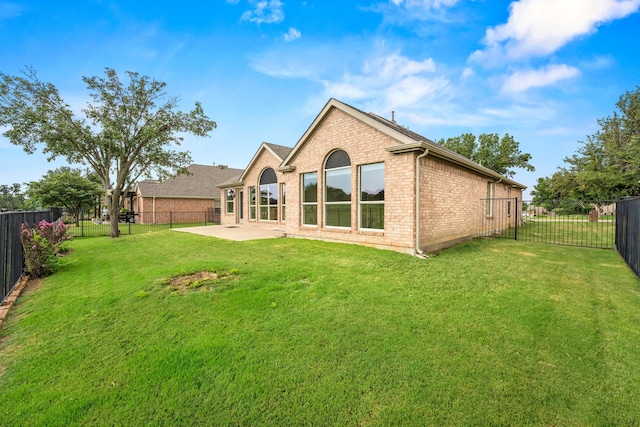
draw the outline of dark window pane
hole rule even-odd
[[[360,167],[360,180],[361,184],[360,193],[360,201],[384,201],[384,163],[377,163],[379,164],[364,165]]]
[[[335,204],[329,205],[325,205],[326,209],[326,226],[351,227],[351,204]]]
[[[268,168],[263,171],[259,182],[262,186],[264,184],[268,184],[277,183],[277,179],[275,171],[271,168]]]
[[[348,155],[345,151],[341,150],[337,150],[330,154],[325,164],[325,169],[331,169],[349,166],[351,165],[350,159]]]
[[[304,206],[303,207],[303,224],[310,225],[317,225],[317,206],[315,205],[306,205]]]
[[[308,173],[303,175],[303,202],[317,202],[317,173],[316,172],[312,173]]]
[[[361,207],[361,228],[376,229],[384,229],[384,204],[362,204]]]
[[[343,168],[345,169],[330,170],[326,171],[326,201],[330,202],[351,201],[351,168]]]

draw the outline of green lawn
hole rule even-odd
[[[614,247],[616,226],[611,216],[604,220],[592,223],[586,220],[562,216],[558,216],[553,219],[536,217],[535,219],[526,219],[523,225],[520,225],[517,229],[509,228],[500,233],[503,237],[514,238],[517,231],[518,241],[541,243],[549,243],[558,245],[577,246],[610,249]]]
[[[426,259],[363,247],[296,239],[278,239],[236,242],[170,231],[114,238],[78,239],[65,244],[71,249],[60,270],[36,288],[25,291],[0,333],[0,424],[49,426],[100,425],[181,426],[210,425],[558,425],[638,425],[640,415],[640,284],[614,251],[527,243],[504,239],[478,240],[441,252],[439,256]],[[211,269],[227,277],[180,288],[167,285],[169,277]]]

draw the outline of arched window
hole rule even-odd
[[[351,227],[351,163],[348,154],[342,150],[336,150],[330,154],[325,163],[325,181],[325,204],[324,221],[326,226],[337,227]]]
[[[267,168],[262,172],[259,183],[259,189],[260,193],[259,204],[260,220],[277,221],[278,217],[278,192],[277,177],[275,171],[271,168]]]

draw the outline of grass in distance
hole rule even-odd
[[[458,425],[532,424],[555,425],[609,425],[638,423],[640,412],[640,284],[613,251],[522,243],[509,240],[479,240],[458,246],[426,260],[371,248],[294,239],[277,239],[237,242],[168,231],[110,239],[80,239],[67,243],[72,250],[62,269],[20,299],[0,336],[0,395],[3,423],[10,425]],[[166,278],[206,269],[234,273],[224,286],[203,286],[189,293],[166,292]]]

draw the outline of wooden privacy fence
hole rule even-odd
[[[19,280],[24,270],[24,261],[22,244],[20,240],[21,226],[24,223],[31,227],[43,220],[51,222],[60,218],[63,210],[54,208],[46,211],[8,212],[0,213],[0,276],[1,296],[0,301],[3,301]]]
[[[640,197],[635,197],[618,200],[616,204],[617,221],[615,243],[615,247],[617,251],[637,277],[640,279]]]

